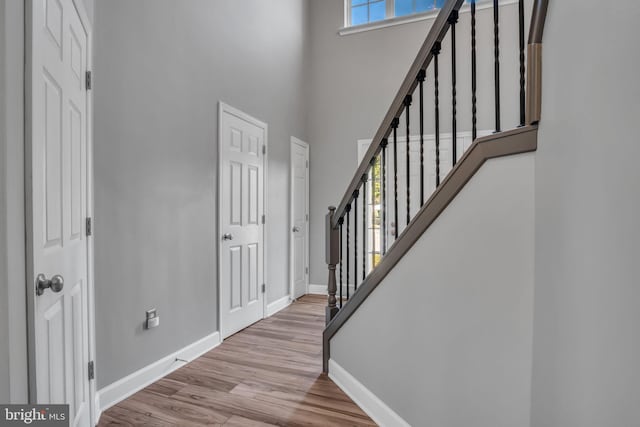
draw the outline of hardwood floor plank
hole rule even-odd
[[[243,381],[242,384],[250,386],[257,391],[265,391],[296,392],[296,394],[304,396],[316,396],[327,400],[328,401],[345,402],[348,406],[353,407],[353,403],[350,398],[343,393],[327,376],[323,375],[312,382],[302,383],[279,383],[271,381],[266,382],[261,379],[250,378]]]
[[[125,400],[124,404],[115,406],[111,408],[105,413],[101,417],[99,425],[101,426],[105,425],[132,426],[151,426],[162,427],[175,425],[154,416],[152,413],[143,413],[133,410],[128,409]],[[106,419],[108,422],[103,424]]]
[[[183,382],[174,381],[167,377],[165,377],[154,383],[145,388],[146,391],[152,392],[161,395],[166,396],[170,396],[174,394],[186,386]]]
[[[284,401],[269,401],[206,389],[196,386],[190,386],[175,395],[173,399],[205,406],[209,408],[243,416],[255,420],[283,426],[339,426],[350,425],[354,426],[371,425],[347,419],[337,412],[323,414],[312,411],[302,405],[289,405]]]
[[[179,426],[222,425],[230,427],[307,426],[375,426],[374,422],[322,372],[322,336],[326,296],[305,296],[270,318],[261,321],[226,339],[223,344],[104,412],[98,426]]]
[[[226,427],[271,427],[276,426],[273,424],[269,424],[262,422],[253,420],[236,415],[234,415],[223,425]]]
[[[171,380],[182,383],[184,385],[198,385],[222,391],[229,391],[235,387],[236,382],[232,382],[232,379],[228,378],[221,378],[213,373],[201,370],[193,369],[180,369],[166,376]]]
[[[192,405],[185,402],[177,402],[174,398],[179,392],[168,398],[143,391],[133,395],[126,401],[125,405],[130,405],[130,409],[140,412],[149,413],[170,423],[184,425],[200,425],[221,424],[227,421],[230,417],[231,413],[214,410],[197,405]]]
[[[231,394],[240,395],[265,402],[284,407],[295,409],[301,409],[305,411],[327,417],[340,419],[346,422],[364,425],[376,425],[374,424],[365,424],[369,418],[359,408],[355,408],[351,402],[340,401],[325,397],[315,396],[309,394],[303,395],[296,393],[273,390],[261,390],[249,384],[242,383],[232,390]]]

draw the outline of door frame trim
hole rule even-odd
[[[290,300],[295,300],[294,265],[293,242],[293,234],[292,232],[294,211],[293,198],[294,200],[293,185],[294,180],[293,163],[293,149],[294,145],[302,146],[306,151],[306,161],[309,162],[310,154],[310,147],[308,143],[291,135],[290,150],[289,173],[290,177],[289,188],[289,226],[288,230],[289,234],[289,292]],[[310,216],[310,163],[306,170],[306,181],[307,185],[306,192],[306,214]],[[310,222],[307,218],[306,225],[306,234],[307,238],[305,252],[306,268],[309,268],[310,243],[309,242]],[[309,272],[305,272],[306,290],[307,295],[309,292]]]
[[[24,117],[25,131],[24,135],[25,153],[25,248],[26,252],[25,263],[26,270],[27,314],[28,372],[28,397],[31,404],[35,403],[37,395],[35,361],[35,318],[35,301],[33,269],[33,253],[29,230],[33,221],[31,210],[31,201],[32,187],[31,174],[32,119],[31,110],[33,103],[33,67],[32,58],[34,54],[33,49],[33,13],[35,0],[29,0],[25,3],[24,16],[25,36],[24,45],[25,58],[24,79]],[[94,245],[93,236],[86,236],[87,252],[87,321],[88,355],[89,361],[96,360],[94,264]],[[94,195],[93,140],[93,90],[86,90],[86,97],[86,182],[86,214],[89,218],[94,216],[94,210],[93,199]],[[71,0],[78,15],[87,39],[86,66],[87,71],[91,71],[93,66],[93,25],[82,0]],[[96,380],[89,380],[89,418],[97,423],[96,390]]]
[[[216,244],[217,254],[216,258],[217,282],[217,315],[218,329],[221,341],[225,340],[222,327],[223,321],[221,302],[221,262],[222,250],[221,252],[222,241],[220,237],[222,228],[221,204],[222,190],[221,170],[222,158],[221,152],[222,130],[222,118],[224,113],[232,114],[264,130],[264,139],[263,143],[266,148],[266,152],[263,156],[263,214],[266,215],[268,206],[268,157],[269,153],[268,140],[268,124],[220,100],[218,103],[218,120],[217,171],[216,175],[217,183],[216,211],[217,217]],[[268,260],[266,223],[262,225],[263,240],[263,282],[266,288],[263,297],[263,305],[262,318],[265,319],[267,312],[267,303],[269,291],[269,285],[267,282]]]

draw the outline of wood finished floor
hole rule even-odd
[[[321,337],[324,324],[325,296],[308,296],[304,297],[270,318],[261,321],[225,340],[223,344],[104,412],[98,426],[191,426],[206,425],[235,427],[282,426],[376,426],[374,422],[322,372],[322,357]]]

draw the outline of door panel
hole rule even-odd
[[[229,282],[231,293],[231,299],[229,308],[233,311],[242,307],[242,246],[231,246],[229,249]]]
[[[254,166],[247,166],[248,176],[248,216],[247,223],[251,225],[258,225],[259,219],[259,213],[260,209],[259,202],[259,169]]]
[[[229,225],[242,226],[242,204],[243,198],[242,189],[242,171],[243,167],[242,163],[232,161],[229,166],[230,170],[229,186],[230,196],[229,204],[228,205],[231,210],[229,218]]]
[[[60,404],[65,403],[65,374],[64,345],[64,317],[63,300],[58,300],[49,306],[43,315],[43,332],[40,343],[39,349],[46,357],[46,363],[41,364],[40,369],[40,373],[48,379],[48,384],[37,391],[42,393],[42,398],[39,403],[45,402],[55,404]]]
[[[220,119],[220,239],[220,266],[221,333],[224,338],[242,329],[263,318],[264,312],[264,294],[261,289],[263,281],[263,243],[264,237],[262,219],[264,207],[264,156],[261,151],[266,138],[266,126],[242,113],[221,104]]]
[[[33,345],[35,380],[34,399],[41,404],[66,403],[70,405],[70,426],[91,426],[89,379],[87,373],[88,359],[88,247],[84,228],[87,209],[87,94],[84,86],[87,58],[87,37],[72,0],[41,0],[29,2],[32,27],[32,51],[30,59],[29,135],[30,141],[28,172],[32,179],[28,188],[28,212],[32,221],[28,229],[28,245],[31,268],[29,274],[33,284]],[[35,291],[36,278],[40,273],[48,280],[59,274],[64,280],[64,286],[60,289],[47,288],[38,296]]]
[[[84,346],[83,313],[84,309],[83,305],[84,297],[83,295],[85,287],[81,280],[70,291],[71,308],[70,306],[72,331],[71,338],[72,358],[73,380],[70,382],[73,390],[71,405],[71,410],[81,408],[84,401],[85,391],[85,383],[82,379],[86,372],[83,365],[84,353]],[[76,417],[80,414],[75,413]]]
[[[291,257],[292,267],[291,269],[293,293],[292,297],[295,299],[307,293],[308,277],[308,148],[307,144],[301,141],[293,140],[291,146],[291,220],[292,226],[291,249]]]
[[[60,246],[62,241],[62,170],[61,165],[63,160],[62,155],[62,90],[55,80],[45,70],[43,74],[44,88],[44,144],[44,158],[45,162],[44,166],[46,179],[44,185],[45,199],[46,247]]]
[[[82,226],[83,197],[82,196],[82,170],[83,166],[82,157],[83,150],[82,137],[82,114],[79,108],[72,103],[70,103],[69,115],[70,119],[70,166],[71,180],[70,184],[71,200],[71,204],[70,208],[71,214],[70,240],[76,240],[81,238]]]
[[[259,291],[258,270],[259,266],[258,257],[258,249],[259,249],[257,244],[247,244],[248,262],[248,266],[247,270],[248,276],[248,292],[249,290],[248,300],[249,304],[253,303],[259,300]]]

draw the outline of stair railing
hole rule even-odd
[[[326,372],[329,353],[329,339],[427,228],[487,158],[535,150],[537,141],[536,135],[541,109],[541,67],[542,37],[549,0],[534,0],[525,66],[525,51],[524,0],[518,1],[519,71],[519,128],[503,132],[501,128],[500,93],[500,0],[493,0],[494,134],[478,139],[477,118],[477,88],[476,1],[470,1],[471,111],[471,138],[473,143],[465,153],[459,152],[456,32],[460,10],[465,0],[447,0],[441,9],[337,208],[331,206],[326,217],[326,260],[329,270],[326,320],[328,325],[324,335],[324,367]],[[433,166],[425,164],[425,135],[425,109],[427,96],[433,103],[433,141],[427,142],[434,147]],[[450,60],[450,106],[441,105],[440,62]],[[441,110],[450,107],[451,133],[447,136],[441,132]],[[431,196],[426,198],[425,167],[435,170]],[[416,115],[419,123],[418,137],[411,135],[411,121]],[[443,42],[449,36],[450,58],[442,57]],[[445,166],[451,167],[450,173],[441,178]],[[432,96],[426,95],[427,86],[431,86]],[[419,159],[417,163],[412,158],[412,150]],[[398,157],[404,149],[404,160]],[[403,231],[399,232],[401,223],[405,223]],[[358,293],[359,285],[366,290]],[[416,172],[412,180],[412,168]],[[449,157],[443,160],[441,154]]]

